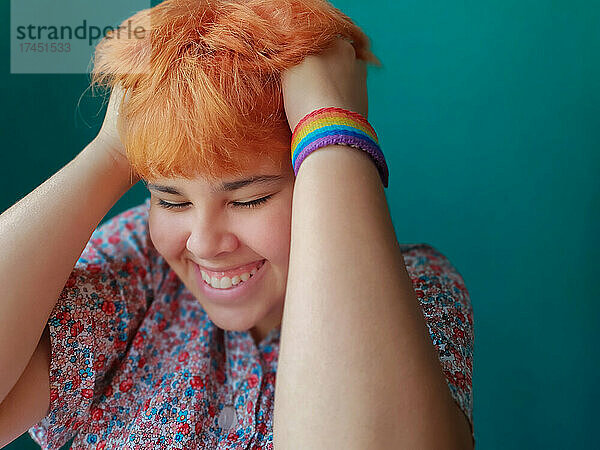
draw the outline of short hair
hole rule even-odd
[[[191,179],[199,175],[214,180],[251,170],[264,156],[291,167],[291,134],[284,109],[280,74],[299,63],[309,54],[317,54],[333,45],[340,36],[352,41],[358,59],[382,66],[370,49],[369,39],[351,19],[325,0],[167,0],[151,8],[138,12],[120,25],[131,30],[141,26],[146,30],[142,39],[122,32],[118,38],[108,33],[96,47],[91,85],[110,89],[119,84],[127,93],[127,100],[119,111],[125,125],[120,132],[131,167],[142,178],[179,177]]]

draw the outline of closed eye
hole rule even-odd
[[[161,199],[159,199],[157,203],[160,206],[166,209],[179,209],[189,205],[190,203],[191,202],[179,203],[173,203],[167,202]]]
[[[259,206],[267,202],[273,195],[269,195],[252,201],[246,202],[231,202],[232,205],[237,208],[254,208]],[[190,202],[178,203],[172,203],[159,199],[157,204],[162,207],[166,209],[180,209],[190,205]]]
[[[269,195],[249,202],[232,202],[232,205],[234,205],[234,207],[240,207],[253,208],[261,205],[267,202],[272,196],[273,195]]]

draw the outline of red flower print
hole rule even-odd
[[[112,396],[114,392],[112,386],[113,385],[108,385],[105,390],[104,393],[104,394],[106,397],[110,397]]]
[[[104,441],[103,441],[99,443],[96,448],[98,450],[104,450],[105,446],[106,446],[106,442]]]
[[[121,351],[126,347],[127,343],[127,341],[122,341],[117,339],[115,342],[115,348],[117,351]]]
[[[209,404],[208,412],[211,417],[214,417],[216,412],[216,410],[213,404],[211,404],[210,406]]]
[[[130,274],[134,273],[134,269],[135,267],[133,263],[133,262],[130,261],[126,263],[124,267],[125,271]]]
[[[97,357],[99,358],[94,362],[94,369],[98,370],[103,368],[105,363],[106,358],[105,355],[101,354]]]
[[[275,385],[276,375],[275,373],[271,372],[270,372],[265,375],[265,380],[266,384],[271,385]]]
[[[94,421],[97,421],[101,419],[103,415],[103,412],[101,408],[93,408],[91,412],[91,416]]]
[[[116,308],[113,302],[111,301],[104,301],[102,304],[101,308],[104,313],[108,315],[111,315],[115,313],[116,309]]]
[[[460,372],[456,372],[454,375],[454,381],[458,388],[463,389],[465,388],[465,376]]]
[[[252,413],[254,406],[252,401],[250,401],[247,405],[247,413],[250,414]]]
[[[58,393],[56,389],[52,389],[50,393],[50,400],[51,402],[55,401],[58,397]]]
[[[189,356],[189,353],[185,351],[179,354],[178,359],[179,362],[183,362],[186,361]]]
[[[138,350],[140,350],[143,346],[144,342],[144,338],[143,334],[139,333],[135,336],[135,337],[133,341],[133,347]]]
[[[258,383],[258,378],[256,374],[251,374],[247,379],[248,384],[250,388],[254,388]]]
[[[141,357],[138,363],[138,368],[141,368],[145,366],[146,362],[146,361],[145,357]]]
[[[127,379],[121,382],[119,386],[120,391],[123,392],[128,392],[131,388],[133,384],[133,382],[131,378],[127,378]]]
[[[66,311],[64,312],[58,312],[56,316],[60,323],[64,325],[65,324],[70,320],[71,320],[71,316],[70,312]]]
[[[163,319],[159,322],[158,327],[159,331],[163,331],[166,327],[167,323],[166,319]]]
[[[120,241],[120,237],[117,235],[113,235],[108,238],[109,243],[110,243],[114,245],[118,244]]]
[[[138,272],[140,277],[143,278],[146,276],[147,272],[145,268],[140,266]]]
[[[177,431],[182,433],[182,434],[186,435],[189,433],[190,429],[189,425],[186,423],[180,423],[177,427]]]
[[[87,269],[88,272],[92,274],[96,274],[100,272],[101,272],[102,269],[100,265],[96,264],[88,264],[86,269]]]
[[[127,222],[125,225],[126,228],[131,231],[135,228],[135,223],[131,222]]]
[[[91,389],[82,389],[81,394],[84,398],[88,398],[88,399],[93,397],[93,390]]]
[[[195,430],[196,434],[199,434],[202,430],[202,423],[200,422],[196,422],[195,425]]]
[[[86,318],[87,315],[81,310],[83,309],[76,308],[78,309],[75,309],[71,312],[71,316],[73,320],[77,320]]]
[[[94,238],[96,239],[92,239],[92,244],[98,246],[102,245],[103,241],[103,239],[99,238]]]
[[[220,369],[218,369],[215,375],[218,382],[222,384],[225,380],[225,376],[223,371]]]
[[[192,388],[197,389],[201,389],[204,387],[204,383],[201,377],[199,376],[193,376],[190,381]]]
[[[193,329],[191,332],[190,337],[193,340],[195,340],[198,336],[199,333],[197,329]]]

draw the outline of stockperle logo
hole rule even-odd
[[[95,47],[102,38],[113,39],[138,39],[147,41],[150,23],[134,24],[128,19],[137,12],[152,7],[149,0],[72,0],[11,0],[11,74],[38,73],[87,73],[91,72]],[[149,69],[149,61],[141,61],[136,70],[144,74]]]

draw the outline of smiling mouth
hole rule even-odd
[[[258,263],[250,270],[242,268],[239,272],[232,276],[217,276],[217,273],[213,272],[208,272],[200,268],[200,270],[204,283],[215,289],[225,290],[234,288],[242,284],[247,281],[257,273],[267,260],[263,260]]]

